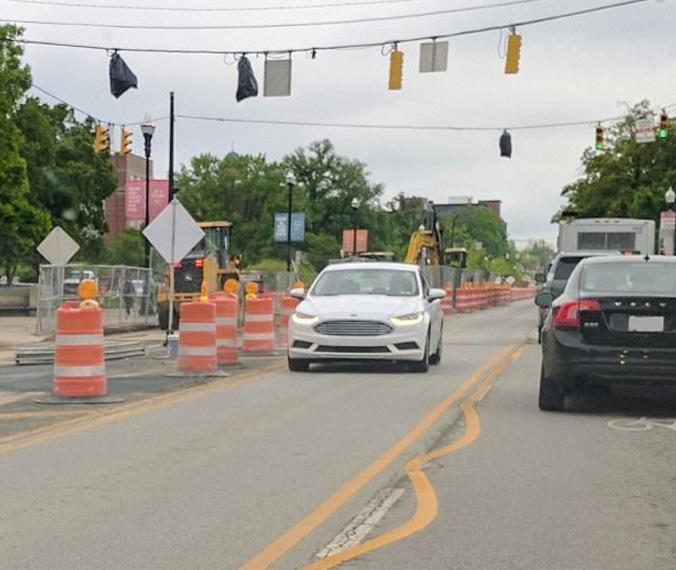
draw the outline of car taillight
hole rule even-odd
[[[183,266],[182,263],[179,262],[174,265],[175,270],[176,269],[180,269],[178,270],[182,269]]]
[[[572,301],[562,303],[556,310],[553,320],[553,326],[556,328],[571,327],[576,328],[580,326],[580,313],[583,311],[601,311],[601,305],[597,300],[591,299],[584,299]]]
[[[198,268],[203,268],[204,260],[202,259],[196,259],[194,263],[195,267]]]

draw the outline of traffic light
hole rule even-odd
[[[596,127],[595,146],[596,150],[603,150],[605,146],[604,139],[604,129],[599,122]]]
[[[663,109],[660,117],[660,121],[658,135],[660,139],[664,139],[668,137],[669,122],[669,118],[665,110]]]
[[[400,90],[402,85],[403,65],[403,52],[399,51],[395,44],[394,50],[390,54],[390,62],[389,75],[388,90]]]
[[[505,129],[500,137],[499,142],[500,156],[502,157],[511,158],[512,153],[512,149],[511,134]]]
[[[515,29],[512,29],[511,33],[508,38],[506,59],[505,64],[505,74],[517,74],[519,71],[520,56],[522,39],[520,35],[516,33]]]
[[[101,124],[97,124],[95,131],[95,136],[94,149],[96,153],[100,153],[109,152],[110,148],[110,141],[109,126]]]
[[[125,155],[130,154],[131,150],[132,141],[131,140],[132,132],[123,127],[121,130],[120,149],[120,154]]]

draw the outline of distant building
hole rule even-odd
[[[127,224],[125,206],[125,188],[127,180],[145,179],[145,158],[137,155],[131,154],[126,155],[118,154],[114,154],[110,158],[114,170],[118,180],[118,185],[116,189],[105,201],[104,207],[105,217],[108,227],[108,232],[105,237],[105,241],[108,245],[113,242],[121,232],[127,228]],[[151,159],[150,164],[150,178],[152,181],[153,175],[153,163]]]
[[[468,196],[456,196],[448,198],[448,203],[443,204],[435,203],[435,208],[438,215],[450,214],[459,209],[466,207],[487,207],[497,215],[501,220],[501,200],[481,200],[474,202],[472,197]]]

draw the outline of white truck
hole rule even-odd
[[[594,252],[598,251],[631,252],[639,253],[643,255],[653,255],[655,251],[655,222],[651,220],[616,218],[588,218],[560,222],[558,239],[557,244],[559,252],[570,253],[584,251]]]

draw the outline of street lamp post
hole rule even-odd
[[[141,129],[144,139],[145,161],[145,212],[144,227],[148,226],[150,221],[149,204],[150,161],[151,151],[151,142],[156,127],[147,120],[141,125]],[[146,238],[144,245],[145,245],[144,254],[145,267],[150,267],[150,243]]]
[[[353,239],[353,256],[356,257],[357,251],[357,234],[358,218],[358,214],[359,202],[357,198],[353,198],[351,202],[351,206],[353,210],[354,214]]]
[[[668,209],[672,212],[676,212],[676,193],[671,186],[665,194],[665,199]],[[672,255],[676,255],[676,219],[672,219],[672,223],[674,223],[673,237],[672,248]],[[676,218],[676,213],[674,217]]]
[[[296,184],[296,179],[293,172],[289,170],[286,175],[286,183],[288,191],[287,232],[287,272],[291,272],[291,236],[292,214],[292,195],[293,189]]]

